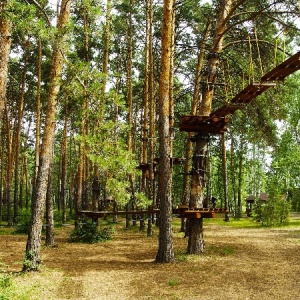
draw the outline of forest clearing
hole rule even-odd
[[[139,232],[138,228],[125,229],[123,221],[115,225],[115,232],[113,240],[95,244],[68,243],[68,234],[73,226],[62,227],[55,230],[56,247],[42,247],[42,267],[40,272],[18,273],[22,268],[26,235],[5,235],[9,229],[1,227],[0,244],[1,275],[12,272],[12,282],[6,295],[2,279],[0,293],[0,299],[19,300],[28,300],[72,299],[81,300],[125,300],[129,299],[190,300],[204,299],[219,300],[264,299],[281,300],[298,300],[300,291],[299,265],[300,257],[300,214],[293,214],[289,226],[273,228],[264,227],[246,218],[225,223],[221,218],[205,220],[206,253],[200,256],[186,255],[185,240],[179,230],[179,219],[174,219],[174,245],[176,262],[169,264],[156,264],[154,260],[157,249],[157,228],[152,237],[146,237],[145,232]]]
[[[182,0],[3,0],[0,7],[0,223],[3,227],[1,241],[3,269],[24,273],[16,277],[2,276],[2,287],[11,290],[16,283],[17,290],[25,293],[27,288],[32,289],[30,297],[86,299],[174,298],[237,299],[295,297],[298,291],[296,271],[299,251],[298,230],[288,220],[290,211],[300,213],[300,4],[299,0]],[[125,222],[116,226],[115,239],[92,245],[67,243],[69,230],[74,229],[73,239],[90,237],[93,242],[111,234],[110,229],[98,234],[96,224],[117,216]],[[233,216],[238,219],[245,213],[255,224],[246,229],[242,222],[236,227],[219,221]],[[23,228],[27,236],[13,235],[9,228]],[[147,217],[148,224],[141,222],[141,234],[134,223]],[[174,216],[180,217],[179,222],[173,222]],[[59,228],[58,224],[73,224]],[[85,230],[81,224],[89,224]]]

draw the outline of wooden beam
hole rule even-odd
[[[276,81],[274,80],[282,81],[289,75],[295,72],[300,69],[300,50],[299,52],[295,54],[288,59],[283,62],[266,74],[260,79],[263,81]]]

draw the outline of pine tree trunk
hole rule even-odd
[[[232,191],[232,195],[234,207],[235,214],[236,212],[237,201],[236,192],[236,180],[235,163],[235,157],[234,153],[235,148],[234,143],[233,133],[231,133],[231,139],[230,156],[230,172]]]
[[[193,209],[203,208],[204,204],[204,195],[206,178],[207,162],[207,150],[209,135],[201,134],[199,133],[194,137],[195,141],[191,184],[191,192],[189,206],[192,210]],[[203,219],[190,218],[188,226],[188,242],[187,253],[192,254],[199,254],[205,252],[205,244],[203,236]]]
[[[51,164],[49,169],[48,180],[47,190],[46,199],[46,232],[45,245],[48,246],[52,246],[55,244],[54,235],[54,223],[53,202],[53,164]]]
[[[67,166],[67,130],[68,118],[66,115],[65,118],[63,133],[61,149],[61,191],[60,196],[62,207],[62,223],[66,223],[66,212],[67,208],[66,201],[66,192],[65,194],[66,188]]]
[[[4,165],[2,162],[0,165],[0,222],[2,222],[3,216],[2,217],[3,211],[4,201],[3,195],[4,177]],[[4,138],[3,127],[0,132],[1,134],[0,139],[1,145],[4,145]],[[3,162],[4,154],[4,148],[6,147],[1,147],[0,154],[0,161]]]
[[[126,81],[126,89],[127,87],[126,95],[126,99],[128,111],[127,116],[127,123],[129,127],[127,138],[127,150],[133,152],[133,138],[134,134],[133,113],[133,106],[132,83],[132,75],[133,43],[133,36],[132,17],[131,12],[128,20],[128,24],[127,47],[127,57],[126,72],[127,76]],[[134,178],[133,173],[128,175],[129,178],[131,194],[131,200],[125,205],[128,210],[131,204],[131,203],[135,201]],[[130,224],[130,219],[131,215],[126,215],[126,227],[129,228]],[[132,7],[132,0],[131,5]]]
[[[7,206],[7,222],[8,226],[12,226],[13,225],[12,204],[12,191],[13,169],[13,163],[12,142],[12,135],[9,114],[6,103],[5,105],[6,129],[7,129],[7,139],[6,143],[7,143],[6,164],[6,175],[5,182],[4,195]]]
[[[203,86],[202,95],[202,100],[199,112],[200,115],[209,116],[211,112],[214,93],[214,87],[213,83],[215,83],[217,79],[217,73],[220,60],[220,55],[223,48],[223,42],[227,18],[231,12],[232,0],[223,0],[220,4],[220,9],[216,25],[211,52],[209,56],[207,69],[209,70],[206,80],[209,83]],[[195,143],[193,165],[191,184],[191,191],[190,208],[203,208],[203,203],[205,187],[206,159],[209,136],[205,134],[198,133],[195,137]],[[188,233],[192,234],[189,237],[187,252],[190,254],[198,254],[204,252],[203,227],[203,221],[191,218],[189,224],[190,228]],[[194,245],[198,248],[189,247],[189,245]]]
[[[226,147],[226,140],[225,133],[222,133],[221,139],[222,145],[222,168],[223,182],[224,200],[225,209],[228,209],[228,191],[227,172],[227,166]],[[225,221],[229,222],[229,214],[227,213],[225,213]]]
[[[35,161],[33,177],[32,184],[32,191],[36,191],[36,183],[37,175],[39,167],[39,161],[40,145],[41,123],[41,83],[42,65],[41,67],[42,61],[42,44],[40,38],[38,41],[38,49],[37,70],[37,88],[36,109],[36,116],[35,143]],[[34,201],[34,193],[32,193],[32,204]]]
[[[154,72],[154,62],[153,39],[153,0],[148,0],[147,9],[148,22],[149,30],[149,134],[150,140],[149,147],[150,145],[149,154],[150,161],[149,176],[149,197],[152,201],[152,205],[155,206],[156,202],[155,195],[156,195],[155,190],[155,167],[154,162],[156,146],[155,139],[156,135],[155,124],[155,118],[156,114],[155,103],[154,94],[155,96]]]
[[[8,69],[9,55],[11,47],[11,35],[12,25],[10,20],[6,18],[7,14],[6,9],[8,0],[1,1],[0,29],[0,58],[1,56],[0,63],[0,126],[1,128],[3,114],[6,98],[6,86],[8,74]]]
[[[194,88],[191,112],[192,116],[197,114],[197,107],[199,104],[199,97],[201,86],[201,71],[203,67],[204,60],[205,48],[210,31],[211,25],[210,21],[207,26],[200,46],[197,63],[195,80],[194,83]],[[190,162],[192,151],[192,144],[191,140],[192,134],[188,132],[188,138],[186,144],[184,172],[183,182],[182,203],[184,205],[188,205],[189,201],[189,191],[190,191],[189,187],[190,179],[189,181]],[[182,217],[181,224],[181,232],[185,232],[186,228],[186,221]]]
[[[46,198],[49,172],[53,158],[52,151],[53,151],[55,124],[55,117],[57,106],[57,96],[59,92],[61,75],[62,74],[63,58],[62,51],[66,35],[61,33],[69,19],[71,0],[62,0],[60,14],[58,18],[58,34],[53,49],[50,77],[50,84],[48,98],[47,109],[45,121],[45,127],[42,142],[40,156],[40,162],[36,185],[35,196],[35,200],[32,206],[32,212],[31,223],[26,246],[25,259],[23,265],[23,270],[31,271],[38,270],[41,261],[40,256],[41,240],[41,236]]]
[[[22,121],[24,109],[24,101],[25,89],[26,77],[27,67],[28,55],[28,51],[29,50],[25,49],[24,60],[24,68],[22,76],[22,83],[20,99],[19,103],[18,112],[17,122],[14,140],[14,146],[15,161],[14,182],[14,214],[13,218],[14,224],[18,224],[18,218],[19,204],[18,193],[20,174],[19,166],[20,164],[20,145],[21,141],[20,141],[22,126]]]
[[[240,151],[238,161],[239,164],[238,169],[238,193],[237,209],[236,213],[237,217],[239,217],[241,216],[242,208],[242,191],[243,173],[243,162],[244,158],[243,156],[244,146],[244,142],[242,137],[240,148]]]
[[[173,262],[174,258],[173,242],[172,231],[172,210],[171,187],[170,151],[169,134],[169,91],[170,59],[172,44],[171,46],[173,28],[172,27],[172,14],[174,7],[174,0],[165,0],[163,10],[162,35],[161,69],[159,85],[159,159],[159,184],[158,193],[160,208],[159,237],[159,245],[156,257],[156,262],[163,263]]]
[[[144,76],[143,99],[143,114],[142,118],[143,122],[141,135],[142,135],[141,163],[145,165],[148,163],[148,152],[149,130],[149,41],[150,37],[149,36],[149,19],[146,14],[146,30],[144,58]],[[142,172],[141,185],[140,190],[145,193],[147,190],[147,186],[149,175],[148,169],[143,169]]]

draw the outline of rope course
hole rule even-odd
[[[230,120],[231,116],[239,109],[243,109],[255,98],[270,88],[276,86],[276,81],[283,81],[286,77],[300,69],[300,52],[298,52],[263,76],[261,77],[261,81],[257,83],[251,83],[242,90],[227,103],[211,113],[209,116],[201,116],[191,115],[183,116],[179,124],[180,131],[190,132],[194,132],[209,136],[209,134],[221,134],[227,131],[227,124]],[[203,218],[214,218],[217,213],[227,213],[228,209],[218,208],[198,208],[192,209],[187,205],[180,205],[176,208],[172,208],[172,212],[179,217],[184,218],[194,218],[198,219]],[[119,215],[149,215],[149,218],[155,214],[159,215],[161,209],[152,207],[146,210],[134,210],[112,211],[78,211],[76,215],[89,217],[96,220],[110,215],[114,216]],[[180,158],[170,158],[170,164],[179,164],[183,163],[184,159]],[[146,172],[150,167],[150,163],[142,163],[138,168]],[[154,167],[159,164],[159,159],[155,159],[153,163]]]
[[[257,83],[251,83],[241,91],[227,104],[226,104],[214,111],[208,116],[183,116],[179,125],[180,131],[193,132],[202,132],[212,134],[219,134],[224,133],[227,129],[227,124],[230,120],[230,118],[237,110],[246,108],[247,105],[255,98],[270,88],[276,86],[276,81],[283,81],[288,76],[300,69],[300,52],[298,52],[263,76],[261,77],[261,81]]]
[[[171,212],[175,215],[178,215],[178,217],[185,218],[214,218],[216,213],[224,213],[229,212],[225,209],[219,208],[207,208],[191,209],[186,205],[179,205],[178,208],[173,208]],[[89,217],[95,219],[102,218],[107,216],[116,215],[130,215],[137,214],[135,215],[155,214],[159,214],[160,209],[154,209],[143,210],[139,210],[117,211],[78,211],[76,215],[81,216]]]

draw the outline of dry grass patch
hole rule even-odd
[[[80,300],[99,299],[109,300],[144,299],[183,299],[187,300],[204,299],[229,300],[251,299],[294,300],[299,299],[300,289],[299,265],[300,257],[300,234],[299,227],[288,227],[276,229],[262,228],[236,228],[215,223],[205,223],[206,254],[202,256],[189,256],[185,254],[187,241],[175,225],[174,243],[176,262],[171,264],[158,264],[154,263],[157,247],[157,229],[153,237],[146,237],[146,233],[141,233],[136,230],[123,230],[124,223],[117,225],[114,240],[103,243],[93,244],[82,244],[68,243],[67,240],[70,229],[58,230],[56,237],[57,247],[53,248],[42,247],[42,257],[44,266],[41,272],[14,277],[14,280],[19,287],[28,287],[34,291],[38,291],[38,299],[76,299]],[[9,266],[5,271],[20,271],[27,236],[16,235],[0,235],[0,258],[3,263]]]

